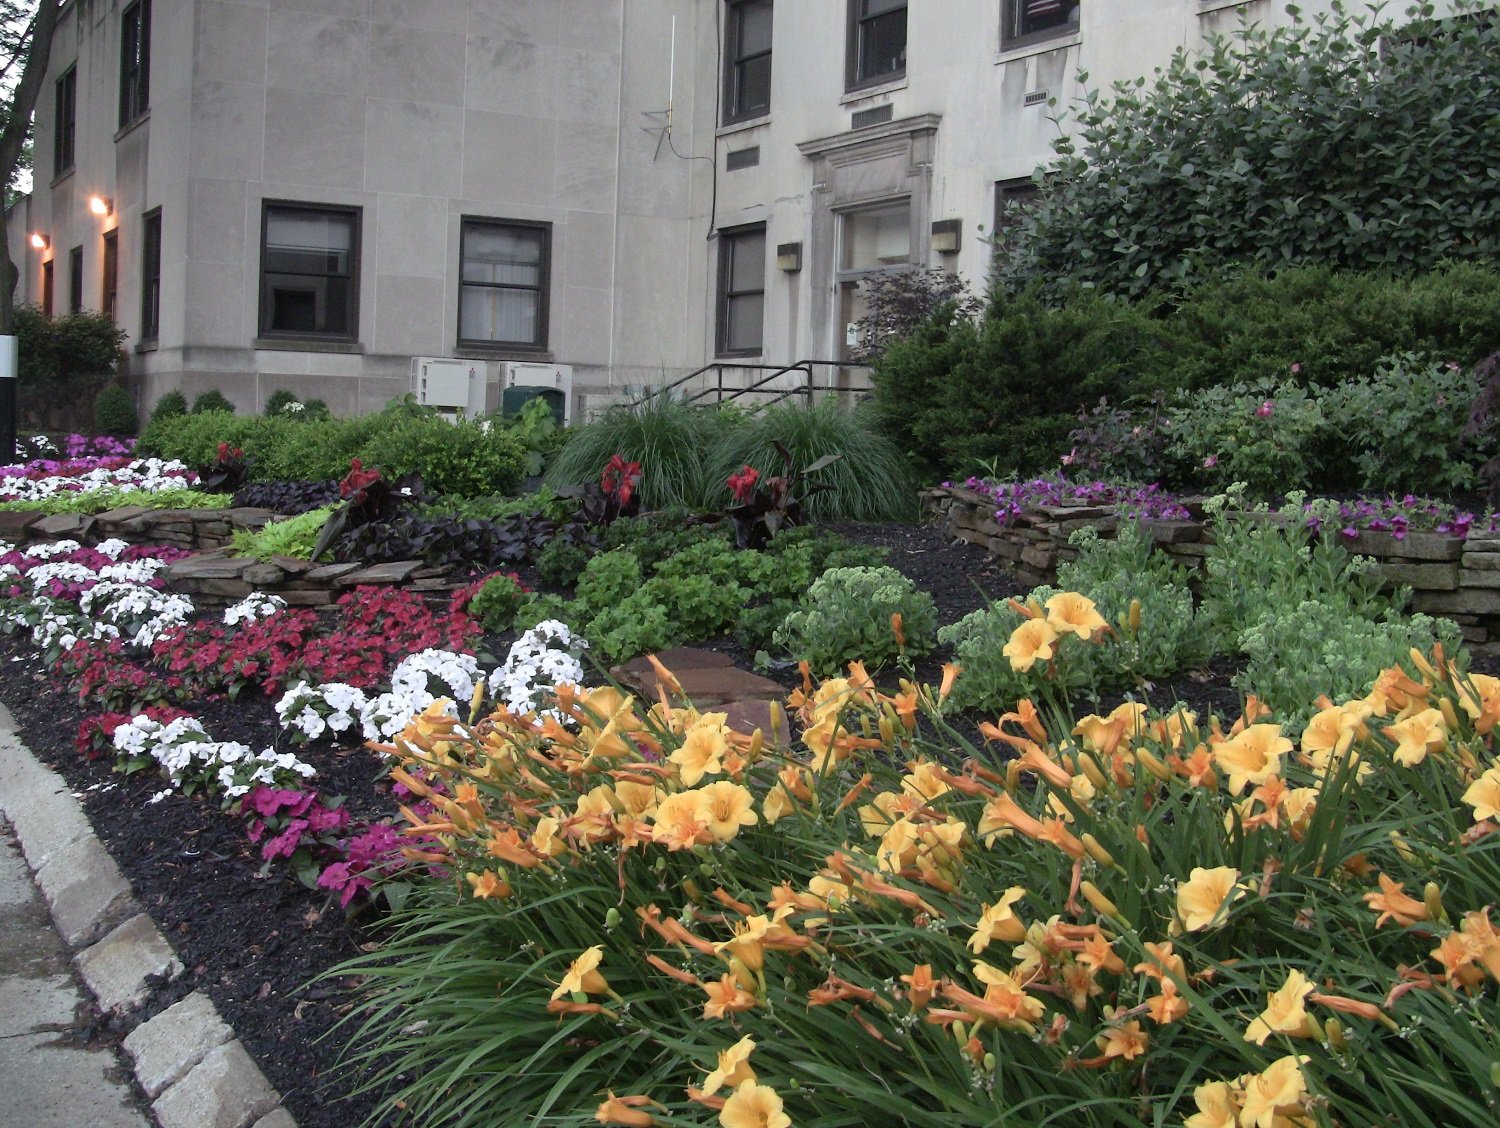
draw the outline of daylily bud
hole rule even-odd
[[[1445,724],[1450,732],[1455,732],[1458,728],[1458,719],[1451,699],[1444,697],[1438,705]]]
[[[1105,774],[1096,760],[1089,754],[1080,751],[1077,758],[1078,767],[1096,788],[1104,789],[1109,786],[1108,778]]]
[[[611,929],[617,927],[620,922],[621,916],[619,909],[617,907],[611,906],[608,910],[605,917],[605,924],[606,928]]]
[[[1441,922],[1447,919],[1443,907],[1441,889],[1437,883],[1429,880],[1424,889],[1424,902],[1431,920],[1435,922]]]
[[[1116,865],[1114,858],[1098,841],[1091,833],[1083,833],[1081,839],[1085,848],[1092,858],[1101,865],[1112,868]]]
[[[1115,903],[1107,897],[1090,881],[1085,880],[1080,883],[1079,890],[1094,909],[1104,916],[1124,922],[1125,920]]]
[[[1129,607],[1128,618],[1129,628],[1132,634],[1138,634],[1141,627],[1141,603],[1138,598],[1132,600]]]
[[[1143,749],[1136,749],[1135,753],[1137,760],[1148,772],[1159,780],[1165,781],[1171,778],[1172,774],[1171,770],[1150,752]]]
[[[1325,1038],[1329,1046],[1336,1051],[1342,1051],[1347,1048],[1347,1042],[1343,1035],[1342,1024],[1336,1017],[1330,1017],[1325,1024]]]
[[[990,1073],[994,1073],[998,1065],[998,1061],[995,1054],[991,1052],[987,1052],[984,1056],[982,1065],[985,1072]]]
[[[1389,836],[1397,852],[1404,861],[1410,864],[1416,864],[1417,860],[1416,856],[1404,839],[1396,830],[1390,830]]]

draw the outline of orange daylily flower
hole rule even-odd
[[[729,1014],[753,1009],[757,1004],[756,996],[743,989],[733,973],[726,973],[720,980],[704,982],[700,984],[708,996],[704,1009],[704,1018],[722,1018]]]
[[[649,1128],[657,1122],[649,1113],[641,1111],[642,1106],[653,1103],[649,1097],[641,1095],[618,1097],[610,1089],[606,1100],[599,1105],[595,1115],[596,1121],[608,1125],[623,1125],[629,1128]]]
[[[603,945],[594,945],[587,949],[573,961],[550,997],[553,1001],[572,993],[595,994],[608,993],[609,987],[605,977],[597,970],[603,955]]]
[[[901,980],[908,985],[907,997],[913,1011],[926,1006],[930,1001],[938,986],[932,975],[932,969],[930,964],[915,965],[912,974],[900,976]]]
[[[1383,872],[1378,877],[1380,891],[1363,894],[1363,898],[1370,910],[1379,913],[1375,927],[1380,928],[1389,920],[1393,920],[1402,927],[1431,918],[1425,902],[1411,897],[1403,892],[1403,885],[1392,880]]]

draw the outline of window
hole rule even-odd
[[[53,316],[54,308],[54,260],[49,259],[42,264],[42,287],[41,302],[43,315],[49,318]]]
[[[1049,39],[1074,33],[1079,29],[1081,0],[1004,0],[1005,18],[1002,33],[1002,49],[1022,47]]]
[[[997,263],[1008,259],[1014,251],[1016,230],[1020,221],[1022,210],[1041,192],[1039,187],[1031,178],[1019,178],[995,183],[995,210],[992,242],[993,246],[992,258]]]
[[[137,0],[124,9],[121,28],[120,105],[119,125],[123,127],[140,118],[149,107],[150,17],[150,0]]]
[[[263,216],[260,328],[262,336],[315,337],[355,340],[357,330],[357,256],[360,214],[358,209],[299,204],[265,204]]]
[[[116,308],[118,284],[118,228],[104,234],[101,279],[101,312],[112,321],[116,320]]]
[[[907,33],[907,3],[903,0],[849,0],[849,39],[847,55],[847,86],[851,89],[898,78],[905,74]]]
[[[546,348],[550,259],[550,225],[465,218],[461,231],[461,264],[458,338],[462,345],[498,345],[538,349]]]
[[[764,224],[719,232],[718,331],[717,351],[719,355],[758,355],[763,349],[763,322],[766,256],[766,230]]]
[[[54,175],[59,175],[73,168],[75,160],[77,66],[71,68],[57,80],[55,87],[54,156]]]
[[[840,360],[857,360],[864,356],[867,342],[861,340],[861,324],[870,312],[867,284],[885,273],[909,270],[913,264],[913,208],[911,199],[907,199],[839,213],[838,295],[838,317],[843,329]]]
[[[724,124],[766,114],[770,108],[772,41],[772,0],[730,0],[725,47],[725,69]]]
[[[83,307],[83,247],[79,246],[72,249],[69,253],[69,313],[79,313]]]
[[[159,335],[161,255],[161,210],[157,209],[144,216],[143,223],[142,271],[142,301],[140,339],[144,341],[154,341]]]

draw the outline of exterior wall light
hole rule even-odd
[[[38,250],[44,250],[48,248],[50,244],[50,240],[47,235],[39,232],[31,233],[29,240],[32,247]]]
[[[802,267],[802,243],[798,242],[777,244],[775,263],[776,267],[783,272],[792,273],[800,271]]]
[[[111,198],[93,194],[88,201],[88,207],[91,213],[97,216],[104,217],[113,213],[113,202]]]
[[[934,221],[931,228],[931,246],[933,251],[940,254],[957,254],[961,247],[962,220],[958,219]]]

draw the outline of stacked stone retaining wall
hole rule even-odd
[[[1452,618],[1472,646],[1500,653],[1500,534],[1471,534],[1467,537],[1430,532],[1409,532],[1400,538],[1390,533],[1367,530],[1341,542],[1350,552],[1374,558],[1385,581],[1391,585],[1409,585],[1413,590],[1411,610]],[[1120,518],[1112,507],[1088,504],[1031,507],[1003,525],[995,517],[995,502],[985,493],[961,487],[939,487],[923,492],[927,513],[941,518],[950,535],[981,546],[1009,564],[1020,581],[1031,586],[1054,583],[1059,563],[1078,558],[1069,538],[1078,528],[1093,527],[1104,537],[1112,536]],[[1212,521],[1201,517],[1184,520],[1146,520],[1141,523],[1157,548],[1193,571],[1201,569],[1213,540]]]

